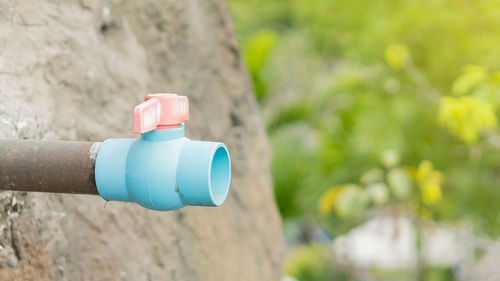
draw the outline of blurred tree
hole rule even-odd
[[[436,221],[466,220],[481,234],[500,236],[500,205],[495,202],[500,196],[499,170],[500,166],[500,133],[497,126],[500,100],[500,56],[496,49],[500,42],[500,2],[492,0],[482,1],[457,1],[435,0],[411,1],[379,1],[279,0],[273,1],[251,0],[229,0],[246,57],[274,150],[273,175],[277,202],[285,219],[294,219],[313,215],[333,234],[342,233],[362,222],[375,210],[396,207]],[[431,276],[449,276],[445,273]]]

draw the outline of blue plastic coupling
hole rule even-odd
[[[193,141],[184,137],[184,124],[180,124],[179,128],[159,129],[142,134],[140,139],[108,139],[103,142],[97,155],[95,171],[96,184],[100,195],[106,200],[115,201],[135,202],[147,208],[157,210],[170,210],[180,208],[186,205],[219,206],[225,201],[229,190],[231,177],[231,166],[229,153],[227,147],[221,142]]]

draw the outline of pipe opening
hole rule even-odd
[[[230,184],[230,179],[231,171],[229,155],[227,149],[223,146],[217,147],[217,149],[213,157],[210,169],[210,190],[213,201],[216,206],[218,206],[222,204],[227,196]]]

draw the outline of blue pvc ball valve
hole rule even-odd
[[[188,120],[187,99],[171,94],[157,94],[147,96],[146,102],[136,107],[134,111],[134,132],[141,132],[141,139],[108,139],[104,141],[99,149],[96,161],[95,174],[96,183],[99,194],[106,200],[116,201],[135,202],[149,209],[165,211],[180,208],[186,205],[219,206],[225,201],[230,187],[231,171],[230,157],[227,147],[221,142],[193,141],[185,137],[185,127],[183,121]],[[183,122],[179,124],[171,123]]]

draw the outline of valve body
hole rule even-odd
[[[97,187],[100,195],[107,200],[111,200],[135,202],[147,208],[157,210],[172,210],[188,205],[219,206],[226,198],[229,188],[231,171],[229,155],[225,144],[217,142],[193,141],[184,137],[184,124],[180,124],[179,128],[159,129],[142,134],[140,139],[108,139],[101,145],[97,158],[95,171]]]

